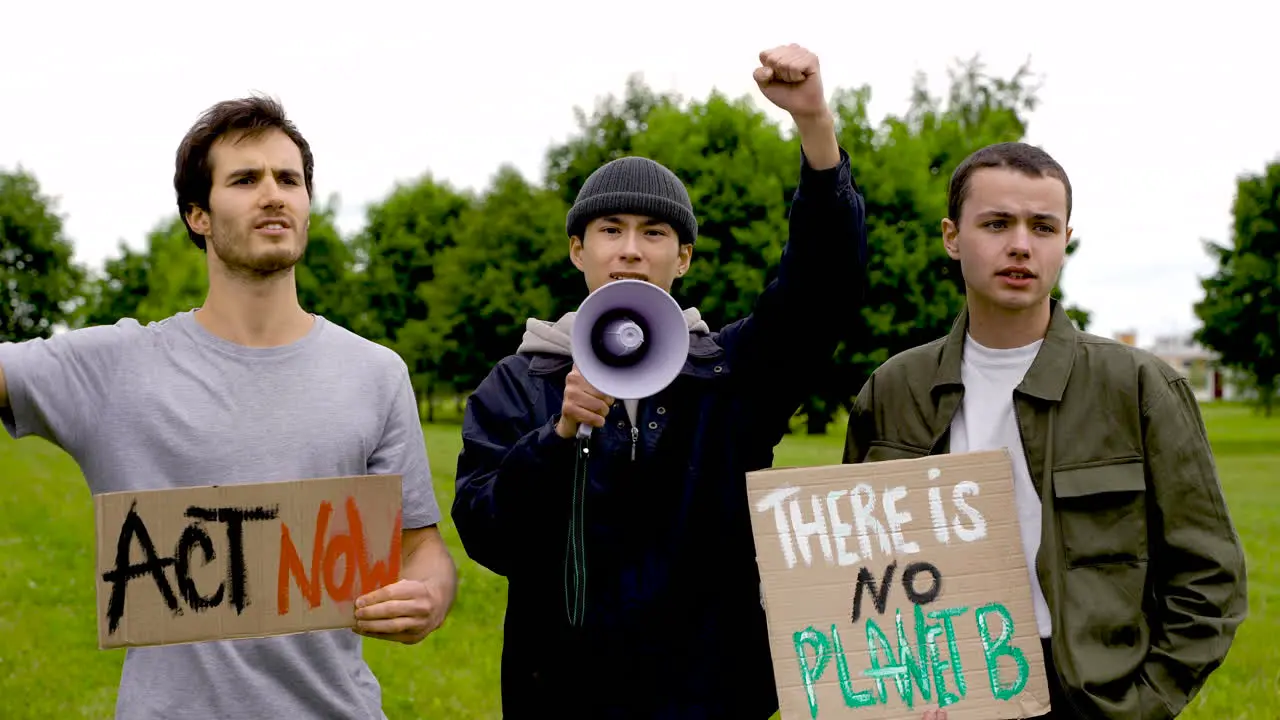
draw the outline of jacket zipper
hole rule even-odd
[[[636,458],[636,452],[639,435],[639,428],[633,425],[630,430],[631,436],[631,461],[634,462]]]

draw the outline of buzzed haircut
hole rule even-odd
[[[1067,220],[1070,219],[1072,204],[1072,188],[1068,177],[1061,165],[1042,149],[1022,142],[1006,142],[987,146],[976,151],[959,164],[951,178],[948,194],[948,216],[954,223],[959,223],[963,205],[968,193],[973,172],[986,168],[1006,168],[1020,172],[1030,177],[1052,177],[1062,182],[1066,192]]]

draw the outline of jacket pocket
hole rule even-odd
[[[915,459],[927,456],[929,450],[921,449],[898,443],[878,440],[870,443],[865,458],[864,462],[872,462],[905,459]]]
[[[1144,464],[1140,460],[1073,468],[1054,471],[1052,479],[1056,513],[1065,558],[1069,568],[1104,564],[1145,562],[1148,558],[1148,541],[1147,502]]]

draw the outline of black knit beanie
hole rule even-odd
[[[630,156],[614,160],[600,167],[587,178],[567,216],[567,235],[582,237],[588,223],[594,219],[611,214],[634,214],[643,215],[667,222],[677,231],[681,243],[695,243],[697,232],[697,223],[687,190],[677,176],[661,164],[646,158]]]

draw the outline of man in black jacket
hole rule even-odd
[[[521,348],[496,366],[467,402],[453,516],[468,555],[510,581],[501,674],[504,717],[697,718],[767,719],[778,708],[746,493],[745,473],[772,465],[774,449],[822,367],[829,364],[842,334],[838,319],[858,313],[866,258],[864,204],[851,177],[849,159],[837,142],[814,54],[794,45],[763,52],[754,76],[763,94],[795,120],[802,146],[800,179],[789,218],[790,235],[774,281],[762,292],[751,315],[712,333],[694,307],[686,310],[691,345],[683,370],[668,388],[639,402],[616,403],[589,386],[572,365],[569,341],[574,313],[552,323],[530,318]],[[689,267],[698,228],[686,188],[672,172],[651,160],[628,156],[601,167],[586,182],[567,218],[571,260],[583,271],[589,292],[622,277],[645,280],[667,290]],[[593,426],[578,548],[586,564],[567,558],[575,465],[574,436],[581,423]],[[575,573],[586,602],[577,605]]]

